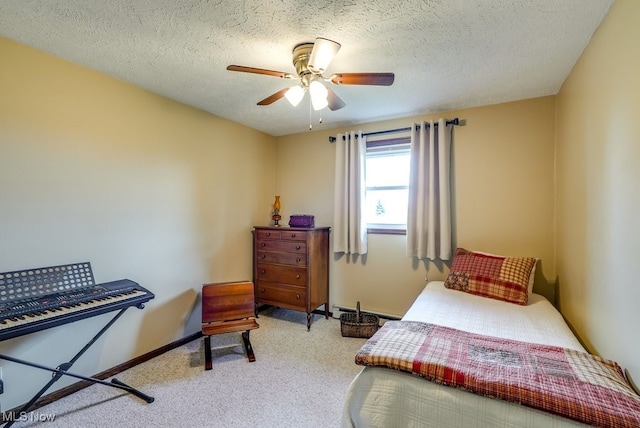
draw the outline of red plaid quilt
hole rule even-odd
[[[481,395],[517,403],[592,425],[604,427],[640,427],[640,397],[636,395],[627,383],[618,364],[587,353],[558,347],[528,343],[479,335],[436,325],[413,321],[389,321],[369,339],[356,355],[356,365],[385,367],[414,374],[436,383],[459,388]]]

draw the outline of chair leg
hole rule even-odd
[[[255,361],[255,357],[253,349],[250,342],[249,336],[250,330],[248,330],[244,332],[243,331],[242,336],[245,348],[249,362],[253,362]]]
[[[211,370],[212,368],[212,364],[211,345],[210,336],[204,336],[204,340],[205,362],[205,370]]]

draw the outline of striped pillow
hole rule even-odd
[[[469,251],[462,248],[457,248],[449,274],[445,282],[445,287],[478,295],[527,306],[528,300],[528,287],[530,277],[536,264],[536,259],[529,257],[508,257]]]

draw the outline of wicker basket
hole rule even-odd
[[[340,315],[341,327],[341,333],[343,337],[370,338],[379,329],[379,318],[377,315],[363,312],[360,312],[360,302],[358,301],[355,313],[344,313]]]

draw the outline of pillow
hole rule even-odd
[[[536,262],[536,258],[526,257],[509,257],[470,251],[463,248],[457,248],[448,277],[445,282],[445,287],[473,294],[509,302],[524,305],[528,304],[529,287],[533,285],[533,278]]]
[[[531,295],[533,291],[534,282],[535,278],[535,272],[537,264],[538,259],[536,257],[534,260],[534,265],[532,269],[529,277],[528,286],[528,294]],[[506,257],[490,253],[475,251],[475,253],[480,254],[497,257]]]

